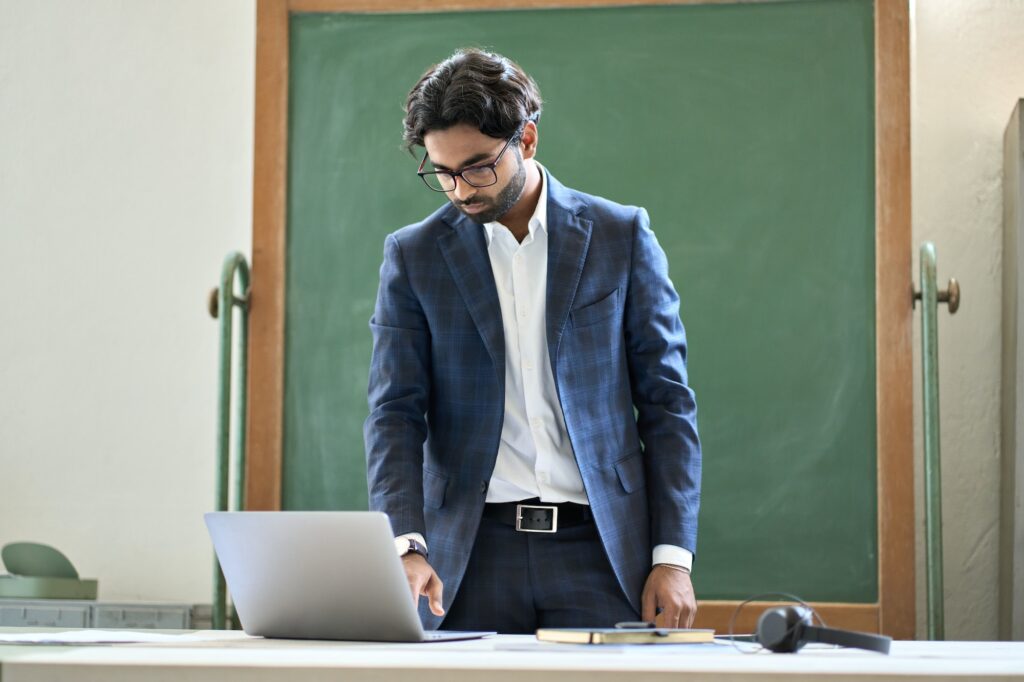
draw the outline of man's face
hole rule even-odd
[[[457,178],[455,190],[447,193],[450,200],[462,213],[475,222],[482,223],[499,221],[521,198],[526,183],[526,169],[516,140],[505,152],[495,168],[498,180],[494,185],[480,188],[471,186],[461,177]],[[507,141],[487,136],[474,127],[466,124],[459,124],[444,130],[430,131],[424,135],[424,143],[430,162],[436,170],[458,171],[470,166],[493,163],[498,156]]]

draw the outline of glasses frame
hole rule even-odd
[[[492,186],[498,182],[498,175],[496,169],[507,149],[511,146],[513,142],[520,138],[525,126],[525,121],[508,140],[498,154],[494,161],[488,164],[475,164],[456,171],[424,171],[423,168],[429,157],[426,151],[416,173],[431,191],[442,193],[449,193],[457,189],[457,179],[461,178],[463,182],[474,188],[482,188]],[[478,185],[468,180],[463,174],[469,171],[479,170],[489,168],[494,176],[494,181],[484,185]],[[431,175],[435,176],[444,175],[451,177],[453,185],[452,190],[438,189],[430,185],[426,177]]]

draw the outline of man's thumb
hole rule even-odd
[[[441,581],[435,575],[427,583],[425,592],[428,597],[431,611],[438,616],[444,615],[444,610],[442,604],[442,593],[443,589]]]

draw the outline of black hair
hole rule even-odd
[[[458,124],[469,124],[488,136],[500,139],[510,139],[526,120],[539,121],[542,108],[540,93],[535,81],[514,62],[501,55],[474,48],[459,49],[446,60],[429,68],[410,91],[406,99],[403,138],[405,148],[411,152],[415,146],[423,146],[424,135],[431,130],[444,130]]]

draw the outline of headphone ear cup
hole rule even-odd
[[[810,623],[804,609],[798,609],[791,607],[778,607],[764,611],[758,621],[756,637],[759,643],[764,647],[775,653],[796,653],[803,645],[803,627]]]

